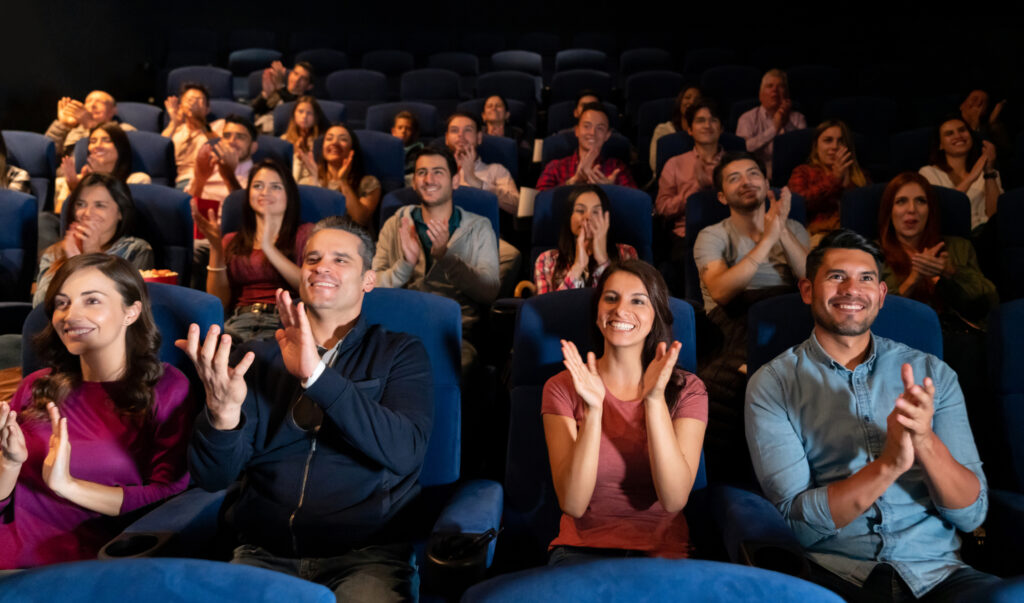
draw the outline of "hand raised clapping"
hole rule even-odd
[[[231,336],[226,334],[221,335],[219,325],[211,325],[205,340],[200,347],[200,327],[193,323],[189,329],[186,340],[175,340],[175,346],[184,351],[195,366],[206,393],[206,401],[212,426],[219,430],[230,430],[237,427],[241,419],[241,408],[247,392],[247,386],[243,377],[255,359],[253,352],[246,353],[233,369],[228,364],[230,354]]]
[[[574,343],[561,339],[562,352],[564,357],[563,364],[570,372],[575,390],[587,406],[587,412],[602,411],[606,389],[598,371],[596,357],[592,351],[587,354],[587,363],[584,363]]]
[[[17,421],[17,412],[13,410],[7,402],[0,402],[0,461],[6,466],[20,465],[27,460],[27,449],[24,436]]]
[[[681,342],[675,340],[670,346],[663,342],[658,344],[655,357],[644,372],[642,390],[642,399],[647,402],[665,403],[665,390],[670,379],[682,346]]]

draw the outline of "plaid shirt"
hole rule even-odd
[[[579,279],[574,279],[567,274],[557,282],[554,273],[559,251],[555,249],[550,249],[540,254],[535,265],[535,283],[537,287],[537,293],[541,294],[556,290],[562,290],[583,288],[587,286],[595,287],[603,273],[611,262],[607,262],[597,265],[590,274],[584,273]],[[637,250],[628,244],[616,244],[620,261],[638,258]]]
[[[577,171],[580,159],[577,151],[570,156],[550,161],[545,167],[535,187],[540,191],[560,186],[566,183]],[[615,179],[614,184],[633,188],[637,187],[627,166],[620,159],[599,157],[596,163],[605,175],[611,175],[616,169],[620,170]]]

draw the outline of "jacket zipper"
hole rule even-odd
[[[296,515],[303,505],[306,488],[311,462],[316,449],[318,431],[320,426],[319,425],[314,428],[310,449],[305,463],[299,498],[297,505],[295,509],[290,516],[288,522],[290,533],[292,538],[293,550],[294,554],[298,557],[298,541],[294,529],[294,523]]]

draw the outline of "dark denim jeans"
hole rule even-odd
[[[959,569],[918,599],[914,597],[909,587],[890,564],[880,563],[872,571],[863,585],[859,587],[816,564],[811,562],[811,581],[831,590],[850,602],[881,603],[887,602],[898,603],[906,601],[921,601],[931,603],[971,602],[977,600],[976,593],[1000,581],[999,577],[966,567]]]

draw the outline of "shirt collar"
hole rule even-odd
[[[813,329],[811,335],[807,341],[807,347],[809,355],[815,360],[824,364],[845,372],[853,372],[828,354],[821,345]],[[872,371],[877,354],[877,341],[874,333],[870,331],[869,356],[855,368],[865,367],[865,370]]]

